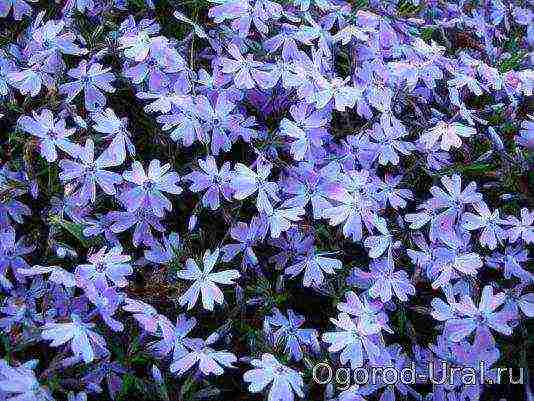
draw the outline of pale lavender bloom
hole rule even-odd
[[[296,139],[291,143],[290,152],[295,160],[300,161],[310,155],[310,151],[314,148],[320,148],[323,142],[323,138],[329,134],[325,128],[327,121],[323,114],[313,110],[310,106],[303,102],[296,105],[292,105],[290,109],[290,113],[294,121],[284,118],[280,123],[280,130],[282,134],[294,139]]]
[[[432,304],[432,316],[437,320],[445,322],[445,332],[453,342],[457,342],[461,341],[470,335],[475,329],[480,330],[489,331],[490,328],[500,333],[508,336],[512,334],[512,327],[508,325],[511,318],[510,314],[503,309],[496,311],[500,306],[504,304],[506,297],[504,293],[493,294],[493,288],[490,284],[483,288],[481,299],[478,307],[476,307],[471,298],[466,295],[462,295],[460,302],[454,302],[449,305],[438,298],[433,299]]]
[[[299,397],[304,397],[303,389],[304,383],[300,373],[282,364],[271,354],[264,353],[260,359],[254,359],[250,362],[254,369],[247,371],[243,376],[244,381],[248,383],[248,390],[253,393],[257,393],[263,391],[270,383],[271,385],[268,395],[268,401],[295,401],[294,393]]]
[[[8,228],[0,231],[0,285],[7,289],[12,289],[12,284],[7,276],[8,269],[11,269],[17,281],[25,281],[19,270],[22,269],[26,269],[30,267],[24,258],[24,256],[32,253],[35,249],[35,245],[28,245],[23,237],[16,242],[15,230],[11,228]]]
[[[513,226],[506,231],[511,242],[514,243],[520,238],[526,243],[529,244],[534,242],[534,212],[529,212],[528,208],[522,208],[520,212],[521,220],[520,220],[514,216],[509,216],[505,224],[511,226]]]
[[[524,120],[521,126],[521,130],[518,137],[516,137],[516,141],[519,145],[524,147],[530,150],[534,150],[534,116],[529,116],[529,120]]]
[[[161,166],[159,160],[152,160],[149,165],[148,171],[146,174],[141,162],[135,161],[132,166],[132,169],[123,173],[124,180],[133,183],[134,187],[122,195],[122,199],[129,212],[134,212],[140,208],[145,207],[151,209],[157,217],[163,217],[165,210],[172,211],[172,204],[163,194],[163,192],[178,195],[182,192],[182,189],[176,185],[180,178],[175,172],[169,171],[172,165],[168,164]]]
[[[383,198],[384,203],[389,203],[389,205],[395,209],[401,209],[405,208],[407,204],[406,200],[410,200],[414,198],[411,190],[403,188],[396,188],[402,182],[402,176],[393,176],[386,174],[383,182],[378,183],[379,196]]]
[[[90,283],[84,283],[84,292],[88,299],[96,308],[102,319],[110,329],[116,332],[123,331],[124,325],[112,316],[116,313],[123,300],[123,295],[117,292],[116,288],[110,287],[103,290],[97,288]]]
[[[513,277],[519,278],[522,282],[527,283],[534,282],[534,274],[522,268],[521,264],[529,261],[528,250],[520,244],[515,245],[510,245],[506,246],[503,252],[495,252],[489,257],[486,260],[487,265],[494,268],[498,268],[502,267],[504,276],[507,280]]]
[[[54,117],[51,111],[44,108],[40,114],[33,112],[32,117],[24,116],[20,117],[18,121],[18,126],[24,131],[39,138],[40,153],[49,162],[54,162],[57,158],[57,152],[56,147],[67,153],[73,157],[77,157],[79,150],[79,146],[72,143],[67,138],[75,132],[75,128],[69,129],[66,128],[65,120],[61,119],[54,121]]]
[[[380,257],[387,251],[388,258],[391,258],[391,252],[392,248],[395,244],[393,237],[390,233],[387,227],[387,223],[385,219],[375,214],[372,219],[372,223],[375,228],[380,232],[380,235],[373,235],[365,238],[364,242],[364,246],[369,249],[369,257],[375,259]],[[399,242],[396,243],[400,244]]]
[[[503,242],[506,238],[505,230],[501,226],[506,222],[500,218],[498,208],[492,213],[485,202],[480,202],[473,205],[474,209],[477,211],[478,215],[468,212],[464,213],[462,216],[462,227],[470,231],[481,229],[479,240],[480,244],[487,247],[492,250],[496,248],[498,244]]]
[[[129,283],[125,277],[134,273],[130,264],[131,256],[122,254],[122,247],[118,246],[110,249],[106,247],[101,248],[99,251],[88,256],[89,264],[82,264],[77,266],[74,274],[82,280],[86,280],[94,284],[98,289],[103,290],[110,286],[111,283],[119,287],[124,287]]]
[[[219,170],[217,167],[215,160],[212,156],[208,156],[205,160],[199,159],[198,164],[202,171],[193,171],[182,179],[193,182],[189,189],[194,192],[200,192],[206,190],[202,198],[202,203],[205,207],[209,207],[213,210],[219,209],[220,201],[220,194],[228,201],[231,201],[232,191],[230,184],[232,178],[232,174],[230,170],[230,162],[225,162]]]
[[[106,98],[102,91],[109,93],[113,93],[116,89],[110,83],[114,81],[115,77],[110,68],[102,68],[102,64],[96,63],[88,64],[86,60],[82,60],[78,66],[68,71],[68,75],[76,81],[63,84],[59,87],[60,93],[67,94],[67,102],[72,101],[82,90],[84,93],[84,100],[85,106],[88,111],[95,111],[105,106],[106,102]]]
[[[320,286],[324,280],[324,274],[335,274],[335,270],[338,270],[342,268],[342,261],[324,256],[327,254],[320,253],[316,253],[315,249],[311,249],[307,254],[297,258],[296,263],[290,266],[285,269],[285,274],[289,275],[294,278],[304,270],[303,283],[304,287],[315,286]]]
[[[111,108],[108,108],[103,111],[92,115],[92,119],[97,124],[93,126],[94,130],[100,133],[109,134],[104,138],[111,139],[109,150],[118,163],[122,164],[125,160],[127,151],[133,157],[136,153],[135,148],[130,138],[130,134],[127,128],[127,119],[125,118],[119,119]]]
[[[268,73],[259,69],[263,66],[263,62],[254,61],[252,55],[248,54],[245,59],[238,48],[235,44],[230,44],[228,47],[228,51],[233,58],[234,59],[227,58],[225,57],[221,59],[222,71],[227,74],[232,74],[235,86],[240,89],[251,89],[255,87],[260,77],[269,75]],[[269,77],[265,77],[262,81],[267,81]]]
[[[59,266],[42,266],[37,265],[27,268],[19,268],[18,273],[25,276],[33,276],[45,274],[49,274],[48,280],[53,283],[61,285],[68,288],[74,287],[76,286],[76,282],[74,274],[65,270]]]
[[[51,340],[50,346],[56,347],[70,342],[70,346],[71,350],[75,356],[80,358],[86,363],[90,363],[97,357],[107,353],[106,342],[103,337],[92,330],[96,325],[93,323],[85,323],[75,314],[71,314],[71,322],[63,323],[46,323],[43,328],[41,336],[44,340]]]
[[[10,366],[6,360],[0,358],[0,397],[6,401],[55,401],[47,387],[41,386],[34,372],[37,362],[36,360],[30,361],[18,366]]]
[[[175,361],[181,358],[188,353],[186,346],[189,339],[188,335],[196,325],[197,322],[195,318],[188,318],[185,314],[180,314],[176,320],[176,325],[172,325],[172,323],[163,317],[159,325],[161,329],[161,333],[159,335],[161,339],[151,344],[149,348],[161,357],[165,357],[170,353],[172,353],[172,360]]]
[[[427,149],[432,148],[441,138],[441,142],[440,146],[442,150],[449,151],[451,147],[459,147],[463,144],[460,137],[471,137],[477,133],[476,129],[459,123],[453,123],[439,122],[435,127],[423,133],[420,139],[425,145]]]
[[[478,253],[470,252],[470,235],[466,233],[463,235],[456,235],[450,238],[447,236],[441,238],[442,242],[445,246],[437,247],[434,252],[434,260],[427,273],[432,282],[432,287],[435,289],[450,285],[452,280],[467,275],[472,277],[477,275],[479,269],[484,265]]]
[[[273,213],[273,206],[270,202],[279,202],[278,194],[278,187],[277,183],[266,181],[271,172],[271,165],[262,161],[258,161],[256,168],[257,172],[255,172],[243,164],[239,163],[236,164],[234,177],[232,178],[231,185],[234,191],[233,195],[235,199],[242,200],[252,195],[257,192],[256,206],[259,212],[264,211],[271,214]]]
[[[375,123],[372,130],[370,132],[370,136],[377,144],[375,151],[378,157],[378,160],[381,165],[386,165],[390,163],[394,165],[398,165],[400,160],[398,153],[405,155],[409,155],[416,147],[411,143],[401,139],[408,134],[406,129],[399,120],[398,120],[392,115],[382,114],[380,121],[380,123]]]
[[[246,266],[254,266],[258,264],[258,259],[252,247],[265,236],[265,227],[257,218],[253,218],[249,225],[243,222],[239,222],[230,229],[230,237],[239,242],[239,243],[225,245],[220,249],[223,255],[221,259],[225,262],[229,262],[235,258],[238,254],[243,253],[243,261]]]
[[[231,285],[235,285],[234,280],[240,277],[239,271],[233,270],[226,270],[218,272],[212,272],[219,256],[219,249],[215,249],[213,252],[205,251],[203,258],[203,271],[199,268],[197,263],[192,259],[186,260],[186,269],[178,271],[176,274],[181,279],[193,281],[192,286],[186,291],[182,295],[179,300],[181,306],[188,304],[188,309],[192,309],[197,302],[200,293],[201,296],[203,308],[212,311],[215,303],[222,304],[224,300],[223,293],[216,284]]]
[[[14,62],[5,57],[1,51],[0,54],[0,97],[6,96],[9,92],[9,79],[8,74],[9,74],[17,70]],[[1,10],[1,4],[0,7]]]
[[[369,170],[355,171],[348,172],[340,178],[342,186],[332,193],[331,198],[339,202],[341,204],[325,209],[323,213],[323,217],[328,219],[330,225],[335,226],[339,225],[343,223],[343,234],[354,241],[361,241],[363,234],[363,228],[364,224],[368,229],[371,224],[373,211],[378,209],[378,203],[375,198],[375,190]]]
[[[287,312],[287,317],[282,314],[276,307],[272,316],[265,316],[264,328],[267,333],[272,333],[274,342],[277,345],[281,343],[285,343],[285,353],[289,354],[289,358],[299,361],[303,358],[303,348],[315,351],[319,349],[318,334],[315,329],[306,329],[300,328],[305,321],[304,317],[294,313],[290,308]]]
[[[163,237],[163,244],[156,242],[153,244],[151,249],[145,251],[145,259],[158,264],[167,264],[177,257],[178,250],[181,244],[180,238],[177,233],[171,233],[168,235]]]
[[[156,230],[158,232],[164,232],[165,230],[160,220],[161,218],[155,215],[151,209],[142,207],[133,212],[123,211],[108,212],[108,216],[113,222],[110,228],[113,233],[118,234],[130,229],[134,227],[132,242],[134,246],[138,246],[140,244],[151,246],[155,244],[156,240],[153,234],[152,230]]]
[[[160,328],[162,331],[165,326],[167,319],[158,313],[157,310],[150,305],[141,301],[129,298],[125,298],[122,308],[123,310],[131,313],[134,318],[147,332],[155,334]]]
[[[379,301],[371,301],[366,297],[359,298],[353,291],[350,291],[345,293],[346,302],[338,303],[337,308],[340,311],[354,317],[354,322],[356,323],[358,332],[364,335],[370,335],[379,334],[382,330],[392,334],[393,332],[388,325],[388,315],[384,309],[384,305]]]
[[[523,295],[518,299],[517,304],[518,306],[525,315],[530,318],[534,317],[534,293],[528,293]]]
[[[394,271],[394,265],[388,260],[384,258],[373,261],[370,265],[370,272],[365,272],[358,269],[354,269],[355,280],[358,285],[363,285],[369,288],[369,295],[373,298],[379,298],[383,302],[389,302],[394,295],[402,302],[407,302],[409,294],[412,296],[416,294],[415,288],[410,281],[407,273],[403,270]]]
[[[238,360],[233,353],[222,351],[216,351],[209,346],[218,340],[218,333],[210,335],[206,341],[198,338],[185,340],[187,350],[183,355],[178,358],[174,358],[170,366],[170,371],[180,376],[197,364],[200,371],[206,376],[212,374],[217,376],[223,374],[225,367],[234,368],[232,364]]]
[[[293,222],[299,221],[305,213],[304,209],[300,207],[284,208],[282,207],[275,209],[268,213],[263,211],[260,215],[260,218],[265,224],[270,232],[271,238],[277,238],[284,232],[290,229]]]
[[[340,362],[344,365],[350,361],[351,369],[355,369],[362,366],[366,358],[372,361],[376,360],[380,354],[380,348],[368,337],[370,333],[362,329],[362,326],[359,324],[346,313],[340,313],[337,319],[331,317],[331,321],[336,326],[335,331],[324,333],[322,337],[323,341],[329,344],[328,351],[332,353],[336,353],[341,351],[340,356]]]
[[[11,9],[13,9],[13,18],[18,21],[22,19],[26,15],[31,15],[32,11],[31,6],[23,0],[0,0],[0,17],[3,18],[7,17]],[[35,2],[35,0],[28,0],[31,2]]]
[[[344,80],[338,78],[334,78],[330,81],[322,77],[318,77],[317,83],[318,89],[310,98],[315,102],[317,109],[322,109],[333,101],[333,107],[338,111],[345,111],[346,108],[352,108],[355,106],[356,102],[360,100],[362,96],[361,90],[352,86],[347,85],[350,79],[349,77]]]
[[[79,162],[64,159],[59,162],[60,167],[62,170],[59,176],[61,180],[65,182],[74,181],[76,186],[79,187],[76,197],[83,206],[89,202],[96,202],[96,184],[98,184],[107,195],[116,195],[116,190],[115,186],[122,182],[122,178],[120,174],[104,170],[107,168],[117,166],[121,164],[111,152],[108,147],[95,161],[93,141],[89,138],[86,142],[85,147],[81,148],[78,155]]]

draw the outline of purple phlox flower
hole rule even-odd
[[[0,358],[0,396],[7,401],[54,401],[54,398],[47,387],[41,386],[34,372],[37,362],[36,360],[29,361],[19,366],[10,366],[6,360]]]
[[[88,64],[86,60],[82,60],[76,68],[69,70],[67,74],[76,81],[63,84],[59,87],[60,93],[67,94],[67,102],[72,101],[82,90],[84,93],[84,100],[85,108],[89,111],[94,111],[103,108],[106,103],[106,97],[102,92],[112,93],[116,90],[110,83],[114,81],[115,77],[110,68],[102,68],[102,64],[96,63]]]
[[[356,286],[362,286],[369,289],[369,296],[373,298],[379,298],[383,302],[389,302],[394,295],[402,302],[406,302],[409,295],[415,295],[415,288],[410,281],[407,273],[403,270],[399,270],[395,271],[393,263],[385,258],[380,258],[371,262],[370,267],[370,272],[365,272],[358,269],[354,269],[354,279]]]
[[[153,234],[152,230],[156,230],[158,232],[164,232],[165,228],[161,223],[160,218],[153,213],[152,209],[142,207],[133,212],[121,211],[108,212],[108,216],[113,222],[110,228],[113,233],[118,234],[130,229],[130,228],[134,227],[132,242],[134,246],[138,246],[139,244],[143,244],[147,246],[151,246],[155,244],[156,240]]]
[[[380,235],[372,235],[364,239],[364,246],[369,249],[369,256],[374,259],[378,258],[384,254],[387,250],[387,255],[388,259],[391,259],[392,248],[400,244],[400,241],[394,241],[393,235],[391,235],[387,226],[387,221],[383,218],[375,214],[372,216],[372,225],[379,231]]]
[[[26,269],[30,267],[24,258],[24,256],[32,253],[35,249],[35,245],[29,245],[25,239],[26,238],[20,238],[17,242],[15,232],[13,228],[7,228],[3,230],[0,230],[0,285],[7,289],[12,289],[12,284],[7,275],[8,273],[8,269],[11,269],[15,278],[20,282],[24,282],[23,276],[19,271],[19,269]]]
[[[317,77],[316,82],[318,88],[309,100],[315,103],[317,109],[322,109],[332,101],[333,101],[333,108],[338,111],[345,111],[346,108],[354,108],[356,102],[360,100],[362,96],[362,91],[355,87],[347,85],[350,79],[350,78],[343,79],[339,78],[334,78],[330,81],[322,77]]]
[[[235,199],[242,200],[252,195],[257,192],[256,206],[259,212],[264,211],[268,213],[273,213],[273,206],[271,202],[279,202],[278,191],[278,185],[274,182],[266,181],[271,172],[272,167],[269,163],[259,160],[256,164],[256,172],[243,164],[237,163],[235,167],[235,173],[231,182],[231,188],[235,191],[233,195]]]
[[[9,94],[9,87],[10,83],[9,74],[17,71],[17,69],[14,62],[6,57],[5,57],[3,52],[0,52],[0,97],[3,97]],[[0,4],[0,14],[1,12],[1,6]]]
[[[89,202],[94,203],[96,200],[97,189],[96,184],[108,195],[116,195],[116,190],[115,186],[122,182],[122,178],[120,174],[104,170],[107,168],[121,165],[108,147],[95,161],[94,144],[92,140],[88,138],[84,147],[80,148],[78,159],[80,162],[64,159],[59,162],[59,165],[62,170],[59,176],[62,181],[67,182],[74,182],[74,185],[79,188],[76,196],[82,206]]]
[[[530,212],[527,208],[522,208],[520,212],[521,220],[520,220],[514,216],[509,216],[505,224],[511,226],[507,231],[508,236],[511,242],[514,243],[520,238],[526,243],[529,244],[534,242],[534,212]]]
[[[109,249],[104,246],[99,251],[88,256],[88,264],[82,264],[77,266],[75,272],[78,281],[87,281],[92,283],[101,291],[109,287],[111,283],[116,286],[121,287],[125,287],[128,283],[126,276],[131,275],[133,271],[130,264],[131,256],[122,254],[122,248],[120,245]]]
[[[111,213],[107,213],[103,215],[96,214],[97,218],[85,218],[84,223],[83,236],[90,238],[95,237],[103,234],[105,239],[108,244],[115,246],[119,244],[119,240],[116,234],[113,232],[111,228],[114,223]]]
[[[435,289],[450,285],[452,280],[462,277],[465,275],[471,276],[475,276],[483,265],[483,261],[477,253],[470,251],[470,235],[467,233],[451,237],[443,237],[441,241],[443,245],[435,248],[433,256],[433,262],[429,267],[427,274],[432,281],[432,287]]]
[[[503,252],[494,252],[491,256],[486,258],[487,265],[494,268],[498,268],[502,267],[504,276],[507,280],[513,277],[519,278],[522,282],[527,283],[534,281],[534,275],[530,272],[522,267],[521,264],[529,261],[528,255],[528,251],[521,243],[516,245],[510,245],[506,246]]]
[[[51,206],[50,210],[48,214],[53,219],[59,217],[64,219],[67,218],[71,220],[76,223],[83,223],[86,218],[91,211],[90,207],[87,205],[80,205],[78,198],[72,195],[66,195],[61,198],[54,196],[52,197],[50,202]]]
[[[157,310],[150,305],[141,301],[129,298],[125,298],[122,307],[123,310],[131,313],[135,320],[148,332],[154,334],[159,330],[163,330],[167,319],[158,313]]]
[[[534,116],[530,115],[528,120],[524,120],[521,125],[521,129],[518,136],[515,139],[517,143],[521,146],[526,148],[531,151],[534,150]],[[0,92],[1,94],[1,89]]]
[[[299,362],[303,356],[303,350],[308,350],[315,351],[319,350],[318,334],[315,329],[306,329],[300,328],[305,321],[304,317],[295,313],[290,308],[287,312],[287,317],[280,312],[276,307],[272,316],[266,316],[264,323],[264,330],[273,336],[273,341],[275,345],[283,343],[285,348],[285,353],[289,355],[289,358]]]
[[[152,20],[142,19],[137,26],[133,17],[134,16],[129,16],[121,25],[121,31],[123,34],[119,39],[119,48],[123,50],[125,57],[134,61],[141,62],[147,58],[149,53],[153,38],[159,31],[159,25]]]
[[[101,335],[92,330],[96,325],[93,323],[84,323],[78,315],[72,314],[70,318],[71,322],[59,323],[46,323],[43,328],[41,336],[44,340],[51,340],[50,346],[57,347],[70,342],[70,346],[71,350],[75,356],[81,358],[86,364],[91,362],[96,358],[108,354],[106,347],[106,342]]]
[[[413,200],[413,194],[411,190],[403,188],[398,188],[398,186],[401,182],[403,177],[399,175],[400,176],[393,176],[389,174],[386,174],[383,181],[378,182],[379,196],[383,198],[384,204],[388,204],[396,210],[405,208],[407,204],[406,200]]]
[[[529,318],[530,318],[534,317],[534,293],[527,293],[523,295],[517,300],[517,304],[523,313]]]
[[[343,223],[343,234],[354,241],[361,241],[363,234],[363,223],[370,230],[373,211],[379,209],[378,203],[376,199],[376,189],[368,170],[356,171],[349,171],[342,175],[340,180],[342,185],[329,196],[341,204],[325,209],[323,213],[323,217],[329,220],[329,224],[333,226],[339,225]]]
[[[224,92],[217,96],[214,107],[206,96],[201,95],[196,98],[196,112],[201,120],[204,133],[211,132],[211,148],[214,155],[217,155],[221,149],[228,151],[231,144],[228,137],[238,118],[238,115],[232,112],[236,106]]]
[[[377,143],[376,152],[380,165],[386,165],[390,163],[394,165],[398,165],[400,160],[398,153],[404,155],[408,155],[416,148],[411,142],[403,141],[401,138],[407,135],[407,131],[400,121],[395,118],[392,114],[382,114],[381,116],[380,123],[375,123],[372,130],[370,132],[370,137]]]
[[[279,253],[274,255],[269,258],[269,263],[274,263],[276,268],[280,270],[286,267],[289,262],[297,258],[298,256],[306,254],[313,248],[314,240],[314,235],[308,235],[296,227],[293,227],[286,231],[284,235],[278,238],[269,240],[269,244],[280,249]]]
[[[454,231],[453,227],[457,220],[468,205],[472,205],[482,201],[482,195],[475,190],[477,186],[475,182],[471,182],[467,187],[462,190],[461,178],[458,174],[454,174],[450,177],[445,176],[440,179],[445,189],[444,190],[436,186],[432,186],[430,191],[433,196],[428,205],[439,212],[435,219],[432,219],[431,230],[431,238],[438,238],[444,235],[453,236]]]
[[[103,111],[92,115],[92,118],[96,125],[92,126],[94,130],[100,133],[108,134],[105,138],[111,140],[109,151],[113,156],[117,163],[121,164],[125,161],[127,151],[130,156],[135,156],[136,153],[135,148],[130,138],[130,134],[127,127],[127,118],[119,119],[111,108],[108,108]]]
[[[403,372],[405,369],[410,368],[410,360],[407,355],[402,352],[402,347],[398,344],[394,344],[387,347],[385,354],[386,363],[381,366],[385,369],[377,378],[377,383],[372,383],[377,387],[383,389],[380,399],[382,401],[395,401],[396,399],[395,393],[397,392],[401,394],[401,399],[406,399],[409,393],[411,399],[412,398],[419,401],[423,400],[422,396],[418,393],[410,386],[399,380],[393,383],[392,384],[387,374],[387,369],[393,369],[397,372]]]
[[[180,73],[185,67],[185,61],[177,51],[171,45],[168,39],[164,37],[160,36],[150,39],[148,46],[149,55],[143,60],[132,66],[124,68],[124,76],[131,79],[133,83],[140,84],[146,80],[148,85],[148,90],[152,92],[159,92],[170,86],[172,81],[170,78],[171,74]],[[180,80],[186,76],[182,74]]]
[[[265,237],[265,227],[257,218],[253,218],[249,224],[243,222],[239,222],[230,229],[230,237],[240,243],[237,243],[224,245],[221,249],[223,255],[221,259],[225,262],[229,262],[235,258],[238,254],[243,253],[243,262],[245,266],[254,266],[258,264],[258,259],[254,251],[253,246]]]
[[[13,18],[17,21],[21,20],[25,15],[31,15],[32,11],[31,6],[23,0],[0,0],[0,17],[5,18],[7,17],[11,9],[13,9]],[[28,1],[33,2],[36,0],[29,0]]]
[[[232,177],[229,162],[225,162],[219,170],[217,167],[215,159],[211,156],[207,156],[206,160],[199,159],[198,164],[202,171],[194,171],[184,177],[184,180],[190,180],[192,183],[189,189],[194,192],[206,191],[202,198],[202,203],[205,207],[209,207],[213,210],[219,209],[220,201],[220,194],[229,202],[232,198],[232,189],[230,185]]]
[[[145,259],[151,262],[158,264],[167,264],[174,260],[177,256],[181,243],[180,238],[178,234],[173,232],[168,235],[163,236],[163,244],[156,242],[152,245],[151,249],[145,251]]]
[[[165,192],[171,194],[178,195],[183,191],[177,184],[180,179],[177,173],[170,171],[172,165],[168,164],[161,165],[159,160],[152,160],[149,165],[147,174],[140,162],[135,161],[132,166],[132,170],[124,171],[123,176],[124,180],[132,183],[134,186],[121,197],[128,211],[133,212],[137,210],[141,207],[145,207],[151,209],[157,217],[163,217],[165,210],[172,211],[172,203],[162,194]]]
[[[339,167],[332,163],[326,166],[317,171],[309,165],[302,163],[297,168],[289,170],[288,175],[283,182],[282,187],[284,191],[292,196],[284,201],[282,205],[285,207],[299,206],[304,208],[311,202],[314,219],[322,218],[323,211],[333,206],[330,201],[330,196],[336,187],[335,181],[339,172]]]
[[[435,298],[432,302],[432,316],[437,320],[445,322],[445,332],[453,342],[457,342],[461,341],[470,335],[475,329],[479,330],[488,331],[490,328],[498,332],[507,336],[512,334],[512,327],[508,325],[511,318],[509,314],[503,309],[496,311],[500,306],[504,304],[506,297],[504,293],[500,293],[494,294],[492,285],[488,285],[483,288],[481,299],[477,308],[470,297],[464,294],[459,302],[452,301],[452,304],[447,304],[439,298]]]
[[[62,54],[79,56],[86,54],[87,50],[74,43],[76,37],[69,29],[65,21],[61,20],[43,22],[44,12],[41,12],[37,17],[35,22],[31,28],[31,40],[28,45],[24,50],[29,59],[29,66],[43,64],[49,72],[55,72],[63,70],[64,64],[62,58]]]
[[[21,95],[34,97],[38,95],[44,85],[49,89],[55,89],[55,83],[52,75],[42,69],[43,67],[39,65],[35,65],[31,67],[22,69],[20,71],[16,70],[12,71],[7,74],[7,78],[10,85],[19,90]]]
[[[298,30],[298,28],[293,25],[286,23],[282,23],[279,32],[265,39],[263,46],[266,51],[271,54],[277,51],[281,48],[282,59],[287,62],[288,61],[296,59],[299,51],[295,39],[295,35]]]
[[[249,392],[256,393],[263,391],[267,386],[271,384],[268,395],[269,401],[294,401],[295,394],[299,397],[304,397],[303,389],[304,384],[301,373],[280,363],[272,354],[264,353],[260,359],[253,359],[250,364],[255,368],[246,372],[243,376],[244,381],[248,383],[248,388]]]
[[[73,273],[67,271],[59,266],[42,266],[36,265],[31,267],[25,268],[19,268],[18,273],[25,276],[34,276],[38,275],[49,274],[48,281],[52,282],[59,285],[69,288],[76,287],[76,282],[75,277]]]
[[[498,208],[492,213],[484,201],[473,204],[473,207],[478,214],[466,212],[462,215],[462,227],[470,231],[477,230],[481,230],[479,238],[480,244],[487,247],[492,250],[496,248],[499,243],[503,243],[506,238],[506,233],[501,226],[506,222],[500,218]]]
[[[280,123],[280,130],[282,134],[294,139],[295,140],[291,143],[290,152],[295,160],[300,161],[311,154],[309,152],[322,146],[323,140],[328,134],[325,128],[327,121],[323,114],[313,110],[307,103],[302,102],[297,105],[291,106],[290,110],[291,116],[294,121],[284,118]]]
[[[172,360],[175,361],[188,354],[186,346],[189,334],[195,326],[197,322],[195,318],[188,318],[185,314],[180,314],[177,318],[176,325],[174,325],[164,317],[160,323],[161,334],[158,335],[162,338],[150,345],[151,350],[157,355],[161,357],[165,357],[172,352]]]
[[[203,130],[200,116],[195,104],[190,97],[182,101],[171,110],[171,114],[167,114],[157,117],[157,122],[161,124],[164,131],[170,131],[170,138],[176,142],[181,142],[183,146],[188,147],[198,140],[207,144],[208,141]],[[220,127],[219,128],[219,132],[226,133]]]
[[[290,229],[293,223],[301,220],[306,211],[303,208],[299,207],[284,208],[282,204],[279,208],[273,209],[269,212],[261,212],[260,217],[261,221],[265,224],[270,232],[271,238],[277,238],[284,232]]]
[[[103,390],[101,386],[102,381],[105,380],[111,399],[115,400],[122,388],[123,381],[122,376],[129,371],[117,361],[112,362],[108,360],[101,361],[97,364],[93,365],[91,370],[83,376],[82,381],[83,384],[86,389],[91,392],[101,393]]]
[[[88,299],[96,308],[102,319],[110,329],[116,332],[121,332],[124,328],[123,324],[114,318],[113,316],[118,310],[123,301],[123,295],[119,293],[112,286],[102,290],[97,289],[94,285],[89,282],[83,284],[84,292]]]
[[[56,147],[62,150],[71,156],[76,157],[79,151],[79,146],[70,142],[67,138],[75,132],[75,128],[69,129],[66,128],[65,120],[61,119],[54,121],[54,117],[51,111],[47,109],[43,109],[40,114],[33,112],[32,117],[24,116],[20,117],[18,121],[18,125],[20,129],[30,134],[39,138],[40,153],[49,162],[54,162],[57,158],[57,154]]]
[[[379,301],[372,301],[365,297],[360,298],[352,291],[350,291],[345,293],[346,302],[338,303],[337,308],[340,311],[354,317],[359,331],[363,335],[372,335],[380,333],[382,330],[390,333],[394,333],[388,325],[388,315],[383,309],[384,305]]]
[[[372,339],[367,331],[374,328],[362,325],[358,320],[353,319],[346,313],[340,313],[337,319],[331,318],[331,322],[336,326],[335,331],[324,333],[322,337],[323,341],[329,344],[328,351],[334,353],[341,351],[340,356],[340,362],[344,365],[350,361],[351,369],[355,369],[364,365],[364,359],[375,360],[380,356],[380,348]],[[380,330],[377,326],[376,330]]]
[[[263,89],[270,89],[275,87],[280,81],[283,88],[289,90],[293,88],[299,87],[302,83],[300,79],[298,68],[296,63],[292,61],[278,60],[271,64],[266,64],[265,67],[267,74],[262,74],[257,77],[258,86]]]
[[[263,63],[258,61],[254,61],[252,54],[248,54],[245,58],[241,53],[238,47],[234,44],[230,44],[228,47],[228,51],[233,58],[223,57],[220,61],[222,67],[222,71],[227,74],[232,74],[235,86],[239,89],[252,89],[261,82],[269,81],[268,73],[266,71],[262,71]]]
[[[451,147],[460,147],[462,144],[461,137],[467,138],[472,136],[477,133],[476,129],[472,127],[466,126],[460,123],[453,123],[439,122],[436,126],[422,134],[420,139],[425,145],[428,150],[433,147],[435,143],[441,140],[440,146],[442,150],[449,151]]]
[[[304,270],[303,280],[303,284],[305,287],[314,286],[320,286],[324,280],[324,274],[335,274],[335,270],[338,270],[342,268],[342,262],[337,259],[326,257],[327,253],[317,253],[313,247],[304,255],[297,257],[294,264],[285,269],[285,274],[294,278]]]
[[[219,337],[218,333],[214,333],[205,340],[197,338],[191,339],[186,339],[185,342],[187,349],[186,353],[179,358],[174,359],[170,366],[170,371],[180,376],[197,364],[200,371],[207,376],[211,374],[218,375],[223,374],[225,367],[231,368],[235,366],[231,364],[237,361],[236,356],[232,353],[224,351],[216,351],[209,346],[217,341]]]
[[[192,309],[195,305],[200,293],[202,300],[202,304],[204,309],[212,311],[214,307],[214,303],[222,304],[224,300],[223,293],[216,284],[229,285],[235,285],[234,281],[241,276],[237,270],[227,270],[216,272],[212,272],[219,256],[219,249],[215,249],[212,253],[208,249],[204,254],[202,261],[203,269],[201,270],[193,259],[186,260],[186,269],[176,272],[177,275],[180,279],[194,281],[191,286],[179,299],[180,305],[188,305],[188,309]]]

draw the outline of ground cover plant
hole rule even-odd
[[[0,401],[163,400],[371,401],[418,400],[435,401],[534,400],[527,367],[532,365],[534,298],[530,251],[534,240],[533,175],[534,124],[532,107],[534,26],[532,1],[360,0],[70,0],[64,1],[0,0]],[[336,373],[377,368],[415,368],[418,380],[409,384],[382,376],[365,382],[347,381]],[[513,374],[498,385],[449,371],[452,366],[481,374],[483,361],[487,380],[498,380],[498,367],[513,368]],[[330,367],[335,374],[330,381],[317,378],[317,366]],[[445,384],[430,380],[429,366],[441,377],[450,373]]]

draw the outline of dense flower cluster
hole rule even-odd
[[[98,0],[68,0],[45,5],[23,0],[0,0],[0,399],[16,401],[127,399],[195,400],[208,399],[364,401],[379,400],[467,401],[533,398],[529,385],[493,390],[484,383],[466,385],[459,376],[444,384],[424,382],[411,386],[383,382],[343,388],[333,382],[324,387],[313,381],[310,373],[319,362],[352,369],[385,366],[401,369],[413,362],[422,372],[427,364],[477,368],[484,361],[492,378],[498,365],[525,367],[529,318],[534,317],[534,276],[529,266],[534,234],[532,154],[534,147],[534,121],[527,108],[533,96],[534,25],[531,1],[344,0],[224,0],[191,2]]]

